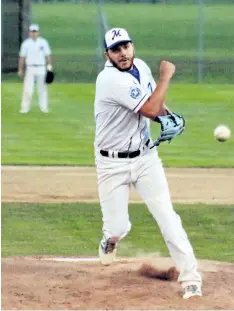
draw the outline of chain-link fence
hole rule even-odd
[[[104,63],[103,50],[103,39],[105,30],[111,27],[123,27],[127,28],[136,46],[136,55],[146,61],[150,66],[156,78],[158,74],[157,68],[161,59],[167,59],[177,64],[177,74],[174,80],[194,83],[201,82],[210,83],[233,83],[234,71],[234,20],[233,16],[234,6],[234,0],[209,0],[205,1],[199,0],[194,1],[170,0],[159,1],[143,0],[116,1],[60,0],[34,0],[32,7],[32,21],[40,24],[42,36],[47,38],[52,48],[54,65],[57,81],[66,82],[94,82],[97,74],[101,69]]]

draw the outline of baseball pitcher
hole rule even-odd
[[[183,132],[186,123],[182,116],[169,111],[164,104],[169,83],[175,72],[175,65],[163,60],[160,65],[160,76],[157,86],[152,76],[151,71],[144,61],[135,57],[133,43],[127,31],[121,28],[113,28],[106,33],[104,43],[106,62],[104,69],[98,76],[96,82],[95,105],[96,132],[95,143],[95,160],[97,172],[99,196],[103,218],[103,237],[99,246],[99,253],[100,261],[105,265],[111,264],[115,258],[118,244],[123,237],[127,235],[131,228],[128,211],[128,205],[130,185],[133,184],[155,219],[160,228],[170,253],[180,272],[178,280],[181,284],[184,291],[183,298],[202,295],[201,287],[202,283],[201,277],[197,270],[197,263],[192,247],[182,226],[180,218],[174,210],[171,201],[167,182],[162,164],[155,147],[166,141],[170,141]],[[149,126],[150,120],[159,123],[161,127],[161,134],[155,141],[151,140]]]
[[[24,72],[24,68],[25,66],[24,86],[22,98],[21,107],[20,113],[27,113],[30,109],[31,102],[34,91],[34,86],[36,81],[39,101],[40,110],[44,113],[48,113],[48,99],[47,86],[45,81],[47,70],[52,71],[51,56],[51,50],[47,40],[39,36],[39,27],[36,23],[29,26],[29,38],[24,41],[21,45],[19,56],[18,75],[23,78]]]

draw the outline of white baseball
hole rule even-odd
[[[223,125],[218,125],[215,129],[214,131],[214,135],[217,140],[221,142],[223,142],[230,138],[231,134],[231,132],[229,128],[227,126]]]

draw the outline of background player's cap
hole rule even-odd
[[[113,28],[106,32],[104,42],[104,48],[106,49],[110,49],[114,47],[116,45],[122,42],[132,42],[131,38],[130,38],[128,33],[125,29],[121,28]]]
[[[39,25],[37,24],[31,24],[29,28],[29,31],[31,31],[34,32],[32,31],[38,32],[39,30]]]

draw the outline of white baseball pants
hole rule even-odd
[[[46,69],[44,66],[38,67],[29,66],[26,70],[24,81],[24,86],[21,105],[21,110],[19,110],[23,113],[27,113],[30,109],[32,98],[34,92],[34,88],[35,82],[37,85],[37,89],[38,93],[40,110],[45,113],[48,112],[48,99],[47,86],[45,82]]]
[[[117,236],[122,238],[130,231],[131,227],[128,211],[128,205],[130,185],[132,183],[143,200],[159,226],[172,258],[180,272],[178,281],[182,283],[182,287],[193,284],[201,285],[201,277],[197,270],[197,262],[192,247],[182,226],[180,218],[174,210],[171,201],[167,182],[164,170],[160,159],[154,148],[143,155],[132,159],[124,159],[103,157],[96,151],[96,161],[99,195],[103,219],[103,234],[107,239],[113,236]]]

